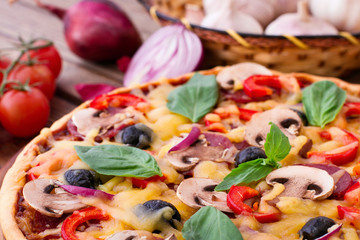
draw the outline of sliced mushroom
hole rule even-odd
[[[327,171],[317,168],[298,165],[280,168],[274,171],[269,174],[266,178],[266,182],[271,185],[275,185],[275,183],[280,183],[284,185],[286,189],[278,196],[286,196],[304,198],[315,200],[325,199],[330,196],[333,192],[335,185],[333,177],[329,175]]]
[[[261,65],[255,63],[251,63],[247,62],[249,63],[242,63],[238,64],[228,67],[221,71],[219,73],[217,76],[217,80],[220,85],[222,88],[230,90],[235,88],[240,85],[242,86],[242,82],[249,77],[253,75],[272,75],[272,72],[268,69]]]
[[[23,191],[24,198],[29,204],[33,208],[43,214],[47,216],[54,217],[61,217],[63,213],[70,213],[74,211],[83,208],[88,206],[82,203],[78,197],[72,194],[65,192],[51,194],[52,190],[62,184],[62,183],[56,180],[50,179],[36,179],[25,184]]]
[[[266,137],[270,130],[271,125],[269,123],[271,122],[277,125],[284,134],[290,139],[292,139],[299,135],[299,132],[302,126],[302,122],[300,117],[293,110],[287,109],[276,108],[260,113],[254,115],[248,123],[245,130],[245,140],[251,145],[261,147],[265,144]]]
[[[232,212],[228,206],[226,201],[227,195],[225,192],[217,192],[213,189],[221,182],[212,179],[202,178],[189,178],[180,183],[177,189],[177,195],[182,202],[191,207],[196,208],[200,208],[204,206],[212,206],[216,208],[221,211],[228,212]]]
[[[235,147],[227,148],[220,146],[209,146],[202,144],[197,144],[185,149],[168,153],[166,157],[170,164],[177,170],[181,171],[185,171],[189,170],[195,166],[198,162],[203,161],[208,161],[225,162],[234,163],[234,156],[236,155],[237,151]]]
[[[119,113],[111,114],[91,108],[87,108],[77,112],[73,115],[72,120],[77,128],[77,131],[84,136],[92,130],[95,129],[100,129],[101,131],[99,134],[106,132],[109,128],[113,127],[116,128],[116,126],[121,124],[127,117],[125,113]]]
[[[158,238],[155,238],[153,234],[147,231],[137,230],[123,230],[125,231],[118,232],[106,238],[106,240],[155,240]]]

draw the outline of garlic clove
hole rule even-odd
[[[203,10],[199,5],[193,4],[186,4],[185,7],[185,18],[192,24],[200,25],[202,21],[205,16],[205,14]]]
[[[273,5],[267,0],[235,0],[234,5],[235,9],[239,11],[247,14],[253,17],[264,27],[266,27],[271,21],[275,19],[275,10]]]
[[[313,17],[309,14],[307,1],[299,1],[298,4],[297,13],[290,13],[284,14],[279,17],[271,23],[268,26],[265,31],[265,34],[270,35],[282,35],[286,34],[293,35],[336,35],[338,32],[336,28],[332,25],[323,20]]]
[[[212,6],[210,0],[207,0],[204,6],[205,11],[206,15],[202,22],[201,21],[201,26],[211,28],[222,30],[232,29],[239,32],[249,33],[262,34],[263,33],[263,29],[259,22],[253,17],[247,14],[237,11],[234,7],[234,0],[225,0],[223,1],[213,0],[214,4]],[[213,11],[214,5],[218,6],[217,11]],[[222,4],[217,4],[220,2]]]
[[[267,0],[269,3],[273,5],[275,12],[275,16],[277,17],[285,13],[289,13],[296,12],[298,0]]]

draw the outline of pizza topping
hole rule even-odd
[[[323,216],[319,216],[319,217],[312,218],[306,222],[306,223],[301,229],[299,232],[300,237],[305,240],[313,240],[318,238],[328,233],[328,229],[335,225],[336,224],[334,220]]]
[[[272,72],[270,70],[259,64],[253,63],[241,63],[225,68],[224,70],[220,71],[216,78],[217,82],[219,83],[222,88],[230,90],[231,89],[238,90],[236,89],[241,89],[243,85],[243,81],[253,75],[272,75]]]
[[[84,136],[86,136],[91,130],[95,129],[99,129],[101,134],[105,133],[108,129],[113,127],[115,128],[123,122],[127,117],[125,113],[110,114],[97,110],[93,108],[87,108],[77,112],[73,115],[72,120],[76,127],[78,132]]]
[[[48,179],[38,179],[30,182],[26,183],[23,190],[23,194],[25,199],[34,209],[47,216],[56,217],[61,217],[63,213],[70,213],[76,210],[86,207],[87,205],[83,204],[75,195],[68,193],[64,192],[51,194],[51,192],[58,186],[62,184],[56,180]]]
[[[273,88],[279,91],[282,87],[281,83],[278,76],[271,76],[257,75],[253,75],[246,79],[243,83],[244,91],[249,97],[253,98],[257,98],[264,97],[270,95],[272,95],[273,91],[271,88]]]
[[[139,97],[132,94],[124,93],[120,94],[117,94],[101,95],[97,97],[90,103],[90,107],[98,110],[102,110],[106,109],[110,107],[121,108],[129,107],[131,106],[138,110],[143,112],[147,112],[150,108],[150,104],[145,100],[144,99]]]
[[[248,123],[246,127],[245,134],[245,139],[249,144],[254,146],[261,147],[264,145],[266,137],[270,130],[269,122],[271,122],[278,126],[279,128],[287,137],[292,139],[299,134],[302,124],[301,118],[293,111],[289,109],[281,109],[279,108],[270,110],[260,113],[254,115]]]
[[[344,104],[344,108],[346,108],[346,114],[345,112],[346,117],[359,116],[360,114],[360,102],[348,102]]]
[[[60,185],[61,188],[70,193],[75,195],[87,197],[98,197],[100,198],[112,200],[114,196],[114,195],[104,192],[100,190],[92,189],[83,187],[68,185]]]
[[[204,161],[227,162],[232,163],[234,162],[234,157],[236,153],[235,147],[231,148],[225,148],[222,146],[208,146],[202,143],[199,143],[195,145],[185,149],[168,153],[166,157],[170,164],[177,170],[181,171],[185,171],[189,170],[199,162]]]
[[[225,192],[214,192],[215,187],[219,184],[219,181],[211,179],[201,178],[189,178],[180,183],[179,187],[177,189],[177,195],[182,202],[191,207],[196,208],[200,208],[206,206],[213,206],[221,211],[228,212],[233,212],[228,206],[226,201],[227,195]]]
[[[147,230],[154,232],[161,232],[164,230],[165,226],[170,225],[172,228],[179,229],[181,228],[181,216],[180,214],[174,205],[168,202],[161,200],[150,200],[142,204],[136,206],[134,211],[138,218],[140,218],[142,222],[147,222],[147,218],[152,226],[146,226]]]
[[[190,240],[243,240],[242,235],[236,225],[230,220],[228,216],[215,208],[210,206],[204,206],[193,215],[192,215],[190,219],[186,221],[182,230],[182,234],[185,240]]]
[[[137,123],[139,124],[132,125],[125,128],[115,136],[115,141],[120,142],[121,142],[130,146],[131,146],[143,149],[149,148],[153,138],[154,133],[151,128],[150,128],[144,124],[140,123]]]
[[[261,158],[267,158],[267,157],[264,150],[263,149],[258,147],[250,146],[241,151],[236,154],[235,159],[235,167],[237,167],[242,163],[254,160]]]
[[[333,192],[335,186],[333,178],[324,170],[312,167],[302,166],[296,165],[298,166],[290,166],[281,168],[274,171],[269,174],[266,178],[266,182],[271,185],[278,183],[285,185],[285,190],[281,194],[281,196],[286,196],[304,198],[308,198],[314,200],[318,200],[325,199],[330,196]]]
[[[302,101],[304,105],[305,112],[310,125],[324,127],[328,123],[332,122],[335,118],[341,109],[346,99],[346,92],[340,88],[334,83],[329,81],[321,81],[314,83],[303,90]]]
[[[83,187],[88,188],[95,189],[95,186],[99,184],[99,180],[98,177],[95,172],[90,170],[84,169],[71,169],[66,171],[64,175],[65,179],[70,185]]]
[[[107,213],[100,209],[98,209],[94,207],[90,207],[88,208],[76,211],[64,221],[61,230],[61,235],[64,240],[78,240],[81,238],[78,238],[75,232],[76,232],[77,227],[81,224],[85,222],[93,219],[100,220],[108,220],[110,217]]]
[[[201,133],[201,131],[199,127],[197,126],[193,126],[190,132],[182,141],[178,143],[169,150],[168,152],[177,151],[182,150],[187,148],[197,140]]]
[[[188,118],[193,122],[197,122],[204,116],[211,111],[212,108],[216,105],[219,95],[219,91],[217,83],[214,75],[202,75],[196,72],[187,83],[177,88],[171,92],[168,96],[167,108],[172,112],[177,113]]]
[[[159,239],[155,237],[154,236],[151,232],[140,230],[126,230],[119,232],[112,235],[105,239],[108,240],[155,240]]]
[[[154,157],[145,151],[134,147],[113,145],[111,144],[105,145],[89,146],[75,146],[76,151],[81,160],[88,164],[92,169],[101,174],[108,175],[130,177],[139,177],[148,178],[157,175],[162,176],[162,173]]]

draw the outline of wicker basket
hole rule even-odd
[[[356,69],[360,68],[360,34],[353,35],[346,32],[340,32],[339,35],[323,36],[274,36],[251,34],[237,33],[231,30],[226,31],[222,31],[206,28],[196,25],[190,24],[183,18],[184,14],[185,5],[189,3],[193,4],[202,5],[202,0],[139,0],[150,13],[154,19],[164,25],[170,24],[181,21],[184,23],[201,38],[205,51],[205,67],[211,67],[221,65],[230,65],[240,62],[249,61],[256,62],[273,69],[284,72],[305,72],[319,75],[330,76],[342,76]]]

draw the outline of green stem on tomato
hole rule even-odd
[[[4,94],[5,88],[8,83],[12,81],[10,81],[8,80],[8,76],[9,74],[20,61],[20,60],[24,54],[31,50],[36,50],[48,47],[54,44],[50,41],[48,40],[44,40],[48,42],[47,43],[37,46],[33,46],[33,45],[37,40],[41,40],[40,39],[36,39],[32,40],[28,43],[24,42],[20,37],[21,46],[20,47],[20,52],[17,58],[3,71],[2,70],[3,76],[3,80],[0,86],[0,97]]]

